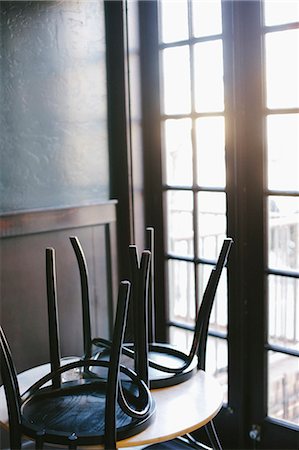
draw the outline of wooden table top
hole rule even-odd
[[[223,392],[218,382],[212,376],[201,370],[200,370],[190,379],[175,386],[152,390],[152,395],[156,404],[156,414],[148,428],[142,432],[130,438],[117,442],[118,448],[144,445],[153,443],[162,442],[195,430],[203,426],[216,416],[222,406],[223,400]],[[33,368],[18,374],[18,378],[21,394],[37,380],[49,372],[50,368],[50,364],[45,364]],[[0,389],[0,426],[8,428],[8,416],[3,385]],[[62,361],[63,365],[76,359],[67,359]]]

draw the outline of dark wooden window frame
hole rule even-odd
[[[283,423],[266,416],[267,395],[266,391],[267,367],[266,363],[267,347],[267,332],[266,229],[265,202],[266,196],[264,174],[264,162],[265,110],[263,106],[264,88],[262,81],[262,58],[261,1],[224,1],[223,7],[225,65],[224,72],[226,88],[225,98],[228,226],[228,234],[236,240],[229,262],[229,319],[228,327],[229,349],[229,406],[222,411],[217,420],[226,446],[230,448],[296,448],[298,427]],[[167,306],[163,299],[167,298],[167,276],[165,272],[164,234],[163,230],[164,222],[161,153],[159,78],[158,37],[158,18],[156,2],[140,2],[141,55],[145,164],[145,196],[147,221],[156,227],[159,245],[156,257],[157,276],[157,315],[158,337],[167,339]],[[251,440],[250,431],[261,428],[261,434],[257,441]]]

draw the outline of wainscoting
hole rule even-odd
[[[20,212],[0,215],[1,248],[0,258],[1,268],[1,323],[9,340],[18,372],[48,361],[49,357],[45,263],[45,247],[53,247],[56,251],[57,283],[57,292],[61,346],[62,356],[81,355],[83,350],[82,339],[81,293],[79,272],[76,259],[68,237],[74,235],[79,237],[85,253],[89,271],[91,315],[93,334],[108,337],[113,325],[113,306],[116,299],[118,283],[117,266],[116,215],[117,201],[109,201],[104,203],[78,207]]]

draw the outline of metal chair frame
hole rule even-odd
[[[51,371],[35,383],[24,393],[20,394],[17,376],[10,349],[2,327],[0,329],[1,371],[8,408],[10,444],[12,450],[22,448],[22,436],[24,435],[34,440],[36,449],[42,449],[44,443],[52,443],[66,446],[70,449],[74,449],[81,444],[85,446],[103,444],[106,450],[116,450],[116,441],[131,436],[145,429],[148,425],[154,413],[154,405],[149,391],[146,385],[135,372],[120,363],[121,350],[123,342],[130,290],[130,284],[127,280],[120,283],[112,342],[110,342],[110,356],[109,361],[97,360],[87,358],[60,367],[60,358],[56,292],[55,251],[51,248],[46,248],[46,257],[48,313],[50,343]],[[47,421],[47,413],[43,421],[35,420],[35,411],[41,406],[49,409],[49,417],[54,414],[47,402],[60,401],[70,394],[82,399],[87,398],[94,393],[102,398],[99,403],[105,404],[103,411],[103,432],[97,434],[93,429],[88,429],[83,432],[78,424],[79,433],[74,429],[64,429],[62,424],[55,430]],[[90,369],[90,367],[104,368],[108,373],[106,379],[86,377],[79,381],[73,381],[62,383],[61,376],[64,372],[78,368]],[[121,372],[136,390],[128,392],[120,381]],[[78,410],[78,423],[84,419]],[[98,408],[97,397],[93,396],[96,408]],[[48,381],[52,381],[51,386],[44,386]],[[67,417],[68,409],[62,411]]]

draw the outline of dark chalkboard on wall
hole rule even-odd
[[[1,35],[0,140],[1,150],[0,173],[0,212],[63,207],[106,201],[109,197],[109,176],[107,118],[107,101],[104,9],[103,1],[0,1],[0,29]]]

